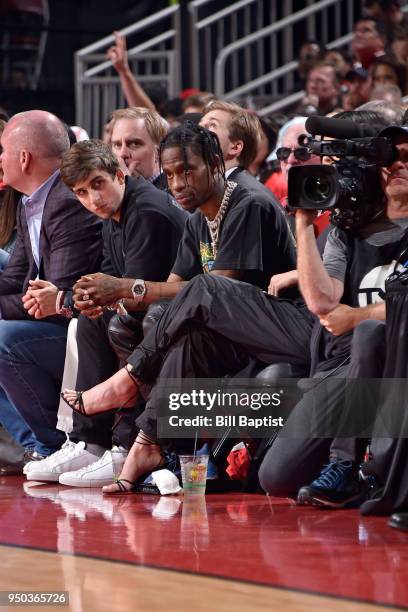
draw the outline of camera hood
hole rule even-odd
[[[408,141],[408,126],[388,126],[382,130],[376,135],[379,137],[383,137],[388,138],[393,141],[399,139],[403,139]]]

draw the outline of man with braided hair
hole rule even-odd
[[[159,299],[175,297],[187,281],[204,272],[244,281],[263,289],[267,288],[271,276],[295,268],[295,245],[287,225],[283,211],[274,208],[256,197],[255,192],[251,192],[232,181],[225,181],[225,166],[217,135],[198,125],[187,122],[169,133],[162,141],[160,147],[160,164],[167,181],[168,189],[180,206],[191,214],[187,221],[174,265],[166,283],[155,283],[148,280],[120,279],[101,274],[89,275],[75,284],[76,296],[79,304],[84,293],[100,308],[124,298],[127,310],[133,310],[142,300],[145,306],[154,303]]]
[[[167,135],[160,145],[160,164],[167,181],[169,190],[181,207],[191,213],[187,220],[174,264],[166,282],[154,279],[122,278],[100,273],[88,275],[76,283],[74,296],[77,308],[85,313],[92,305],[92,316],[103,313],[105,307],[122,300],[126,310],[145,310],[148,305],[164,298],[172,299],[188,281],[203,273],[242,280],[266,290],[271,275],[293,269],[295,262],[295,248],[283,212],[276,212],[270,205],[257,201],[254,195],[234,182],[225,181],[225,168],[217,136],[203,127],[187,122]],[[101,477],[90,478],[83,469],[77,476],[74,472],[65,473],[59,477],[60,483],[75,486],[99,486],[112,481],[113,474],[111,466]],[[62,165],[62,178],[86,206],[82,182],[73,181],[68,174],[68,164],[64,161]],[[85,423],[88,436],[92,428],[94,438],[102,417],[88,418],[76,413],[75,420],[79,418]],[[66,398],[74,408],[78,407],[77,392],[65,393]],[[41,471],[40,463],[33,473],[27,472],[28,479],[37,479]],[[84,374],[79,373],[77,382],[79,390],[83,387]],[[106,426],[104,431],[99,431],[99,439],[106,438],[110,433]],[[93,356],[88,356],[89,363]],[[89,466],[96,473],[95,467]]]

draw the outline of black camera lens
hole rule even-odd
[[[323,202],[329,197],[331,196],[331,181],[325,177],[319,176],[308,176],[305,181],[303,186],[304,194],[308,200],[316,203]]]
[[[312,165],[301,165],[290,167],[288,174],[288,202],[290,207],[294,209],[301,208],[309,210],[323,210],[332,209],[338,198],[339,180],[338,171],[334,165],[328,165],[314,164]]]

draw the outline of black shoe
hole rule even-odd
[[[17,462],[13,463],[0,463],[0,477],[18,475],[22,475],[24,466],[29,462],[34,461],[39,461],[45,458],[37,452],[32,450],[26,450],[21,460]]]
[[[302,487],[298,492],[297,503],[300,505],[310,505],[322,508],[331,508],[335,509],[358,506],[362,496],[363,486],[359,479],[357,469],[354,463],[350,461],[332,461],[323,469],[319,477],[311,483],[311,485]]]
[[[389,526],[398,529],[406,531],[408,531],[408,513],[396,513],[392,514],[388,523]]]
[[[365,464],[361,464],[359,474],[361,479],[365,485],[365,492],[364,499],[360,507],[360,515],[365,516],[372,515],[389,516],[392,511],[392,506],[384,494],[384,487],[379,482],[374,474],[368,472],[367,465]]]

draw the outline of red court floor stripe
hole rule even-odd
[[[270,499],[261,495],[229,494],[190,498],[152,496],[148,495],[104,496],[98,489],[77,489],[47,484],[36,486],[17,477],[0,480],[0,543],[80,555],[227,578],[392,606],[408,607],[408,534],[388,528],[386,519],[381,517],[360,517],[356,510],[330,512],[294,506],[285,500]]]

